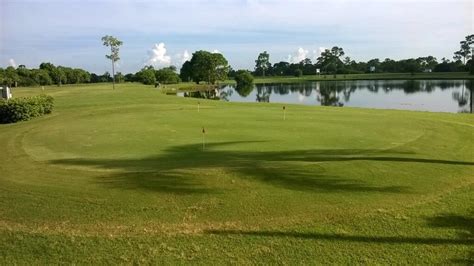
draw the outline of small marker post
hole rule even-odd
[[[286,106],[283,106],[283,120],[287,119],[286,118]]]
[[[200,102],[198,100],[198,112],[200,112]]]
[[[204,126],[202,129],[202,148],[204,152],[205,149],[205,134],[206,132]]]

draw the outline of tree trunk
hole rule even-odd
[[[114,62],[112,59],[112,72],[113,86],[113,91],[115,88],[115,77],[114,66]]]
[[[111,59],[112,63],[112,72],[113,86],[113,90],[115,90],[115,79],[114,64],[114,58]],[[112,46],[111,49],[112,58],[113,56]]]

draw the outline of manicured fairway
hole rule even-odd
[[[56,98],[56,107],[53,114],[30,121],[0,126],[0,264],[91,263],[253,263],[421,264],[474,263],[474,115],[458,114],[300,106],[287,105],[285,122],[280,104],[247,104],[200,100],[200,112],[197,107],[198,100],[164,95],[151,86],[120,84],[114,92],[110,85],[90,85],[49,87],[44,91]],[[14,96],[38,95],[40,88],[14,90]],[[202,149],[202,126],[206,131],[206,148]]]

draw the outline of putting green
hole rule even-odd
[[[52,115],[12,125],[0,125],[0,138],[5,143],[2,153],[5,162],[0,165],[0,223],[3,227],[0,254],[5,261],[30,262],[52,262],[67,249],[62,259],[69,262],[138,261],[150,262],[182,260],[181,253],[190,254],[193,260],[222,262],[281,261],[331,262],[336,263],[365,262],[371,263],[398,262],[440,263],[468,259],[472,236],[472,191],[474,179],[474,120],[473,115],[287,105],[285,121],[280,104],[243,104],[201,100],[198,113],[197,100],[164,95],[150,87],[123,83],[114,92],[106,85],[47,88],[46,92],[56,97],[57,107]],[[451,226],[432,226],[448,215],[465,218]],[[16,96],[40,93],[37,89],[18,89]],[[51,246],[42,249],[45,255],[33,255],[37,244]],[[69,241],[72,236],[82,239],[79,247]],[[85,250],[97,256],[92,260],[81,253]],[[159,246],[156,254],[141,251]],[[21,246],[28,248],[24,254],[14,252]],[[351,250],[351,256],[336,253],[342,250]],[[203,150],[203,126],[206,132]],[[468,232],[467,238],[458,234]],[[200,251],[191,252],[197,245]]]

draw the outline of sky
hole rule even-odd
[[[298,62],[307,57],[314,60],[323,49],[335,46],[343,47],[346,55],[356,60],[366,61],[375,58],[385,58],[400,59],[432,55],[438,58],[452,58],[453,52],[459,49],[459,42],[467,35],[474,33],[474,5],[472,0],[329,0],[325,1],[313,0],[230,0],[226,1],[200,0],[166,0],[144,1],[120,0],[0,0],[0,67],[23,65],[36,69],[41,62],[49,62],[58,65],[81,68],[97,73],[110,72],[110,62],[104,57],[108,50],[102,45],[101,36],[112,35],[123,41],[117,69],[123,73],[136,72],[144,66],[151,64],[158,68],[173,65],[180,67],[185,60],[189,59],[194,51],[203,50],[222,53],[234,69],[253,69],[256,58],[261,51],[268,51],[272,64],[281,61]]]

